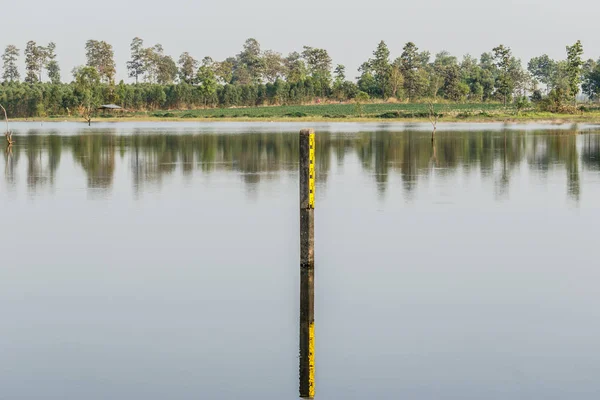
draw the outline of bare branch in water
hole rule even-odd
[[[437,127],[437,123],[439,118],[439,114],[435,112],[435,107],[433,102],[430,101],[427,103],[428,107],[428,116],[434,130],[435,131]]]
[[[431,123],[433,127],[432,136],[432,142],[434,139],[437,127],[437,123],[439,118],[439,114],[435,111],[435,106],[433,102],[428,100],[427,104],[428,108],[428,116]]]
[[[0,104],[0,109],[1,107],[4,113],[7,129],[6,132],[9,132],[9,128],[8,121],[7,113],[4,107]]]
[[[5,134],[8,144],[8,145],[12,145],[14,142],[12,139],[12,134],[9,129],[9,125],[8,120],[6,109],[0,104],[0,109],[1,107],[4,113],[6,124],[6,130]]]

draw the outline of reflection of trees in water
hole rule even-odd
[[[600,135],[586,135],[583,142],[582,149],[582,153],[581,158],[583,167],[588,170],[595,171],[600,171]]]
[[[579,161],[576,138],[574,135],[567,136],[566,153],[567,153],[566,160],[566,165],[568,188],[568,192],[572,199],[579,203],[581,190],[580,188]]]
[[[327,136],[331,142],[331,146],[335,154],[336,160],[339,167],[343,166],[344,162],[347,152],[351,151],[353,145],[354,139],[349,137],[346,135],[341,134],[333,136],[327,135]]]
[[[331,167],[332,139],[331,135],[317,133],[315,137],[315,143],[316,147],[315,151],[316,163],[316,181],[320,184],[326,183],[329,171]],[[297,170],[298,157],[296,157],[293,165],[292,166],[294,170]],[[298,138],[297,135],[290,135],[293,136],[295,141],[298,142]],[[296,156],[298,151],[297,149]]]
[[[89,188],[111,188],[115,171],[115,153],[129,161],[135,189],[139,191],[145,183],[161,183],[163,178],[180,171],[186,177],[197,171],[208,174],[214,171],[237,171],[248,185],[252,186],[264,179],[271,179],[282,172],[297,173],[298,157],[298,136],[293,134],[265,133],[177,135],[159,134],[145,134],[141,131],[130,136],[116,136],[110,132],[106,134],[88,134],[69,137],[55,135],[43,136],[33,133],[20,138],[19,147],[14,147],[12,156],[5,152],[5,180],[10,183],[15,180],[15,167],[22,152],[27,156],[27,178],[30,185],[35,186],[47,181],[52,185],[65,147],[87,174]],[[411,196],[419,181],[426,179],[433,173],[444,175],[478,172],[483,176],[494,180],[498,195],[507,195],[512,173],[526,162],[536,173],[544,175],[550,168],[564,167],[568,180],[568,193],[577,200],[580,194],[579,157],[577,146],[578,136],[563,130],[552,132],[546,131],[525,133],[512,131],[470,132],[439,132],[433,144],[429,132],[408,131],[404,132],[362,132],[354,135],[317,133],[317,180],[322,184],[326,183],[333,156],[340,166],[349,156],[355,156],[364,170],[372,176],[380,194],[384,194],[389,183],[389,174],[399,174],[407,196]],[[582,138],[582,165],[587,169],[600,171],[600,136],[588,135]]]
[[[21,136],[19,145],[14,145],[6,148],[5,155],[5,178],[9,184],[14,184],[15,168],[22,152],[27,156],[27,168],[26,172],[28,189],[34,191],[48,184],[53,188],[56,173],[59,167],[62,149],[62,138],[52,131],[49,135],[41,135],[35,130],[31,130],[25,135]]]
[[[531,148],[528,157],[528,162],[538,170],[541,174],[546,175],[551,168],[564,167],[567,175],[567,191],[573,200],[578,201],[580,197],[579,156],[577,146],[577,136],[571,131],[564,131],[551,135],[537,135],[533,137]],[[594,153],[587,153],[584,145],[582,157],[585,166],[587,156],[597,157],[599,153],[597,147]],[[585,136],[583,139],[584,143],[589,138],[593,138],[594,142],[598,140],[598,136]]]
[[[523,155],[525,151],[526,145],[524,136],[517,134],[512,134],[505,129],[500,136],[495,137],[492,143],[493,149],[497,149],[501,162],[498,175],[495,181],[496,198],[507,198],[509,194],[509,190],[511,174],[513,170],[518,168],[523,159]],[[492,160],[492,174],[493,172],[493,162]]]
[[[54,185],[55,181],[55,176],[57,171],[60,164],[61,157],[62,151],[62,143],[63,137],[53,134],[47,137],[48,139],[48,165],[50,185]]]
[[[26,152],[28,161],[27,166],[27,178],[28,188],[35,190],[40,185],[44,184],[45,178],[43,175],[42,142],[42,137],[33,133],[28,136]]]
[[[125,137],[122,144],[125,148],[129,148],[134,185],[137,191],[145,182],[156,183],[161,183],[163,177],[170,174],[175,171],[177,166],[179,155],[180,146],[178,145],[182,138],[176,139],[172,136],[162,135],[134,135],[130,137]]]
[[[116,137],[111,134],[102,135],[98,134],[86,135],[71,137],[69,141],[74,160],[81,165],[87,175],[88,183],[88,187],[92,189],[109,189],[112,185],[115,167],[115,147]]]
[[[19,158],[20,154],[18,147],[12,145],[6,147],[4,152],[5,162],[5,167],[4,172],[6,184],[10,187],[14,187],[16,183],[15,174],[15,169],[18,163]]]

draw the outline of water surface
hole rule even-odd
[[[0,399],[295,399],[298,391],[298,136],[299,124],[189,123],[105,123],[87,128],[82,124],[14,123],[16,145],[0,157],[0,316]],[[317,124],[316,279],[317,397],[324,399],[504,399],[508,398],[553,399],[595,398],[600,392],[599,374],[600,300],[597,247],[600,191],[600,128],[589,126],[508,126],[500,124],[441,125],[433,145],[428,125],[358,124]]]

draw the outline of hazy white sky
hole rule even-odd
[[[70,80],[72,67],[85,63],[85,43],[87,39],[105,40],[113,45],[117,66],[117,79],[127,79],[125,62],[129,59],[129,44],[134,36],[143,37],[146,47],[160,42],[167,53],[176,60],[186,50],[198,59],[208,55],[218,61],[239,52],[246,38],[255,37],[265,49],[271,49],[286,54],[305,45],[327,48],[335,64],[345,64],[348,78],[355,78],[357,66],[370,57],[379,40],[386,40],[393,57],[400,55],[404,43],[413,40],[421,50],[428,50],[433,54],[441,50],[447,50],[458,56],[468,53],[477,56],[501,43],[511,47],[514,54],[526,63],[530,57],[546,53],[555,58],[564,58],[566,45],[582,39],[586,58],[600,58],[600,39],[599,30],[600,0],[527,0],[523,1],[457,0],[452,1],[430,0],[382,0],[360,1],[326,0],[304,0],[300,2],[287,2],[279,0],[225,0],[209,1],[175,0],[166,1],[118,0],[91,1],[63,0],[0,0],[3,17],[0,47],[15,43],[22,52],[28,39],[45,46],[49,41],[55,41],[63,80]]]

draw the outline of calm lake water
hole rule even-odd
[[[71,123],[14,123],[16,146],[0,155],[0,399],[89,399],[293,399],[298,397],[299,254],[298,235],[298,134],[303,124],[184,123],[180,124],[132,123],[86,125]],[[596,399],[600,394],[600,275],[597,248],[600,231],[600,126],[570,126],[440,125],[433,146],[428,125],[358,124],[317,124],[316,270],[316,392],[319,399]]]

